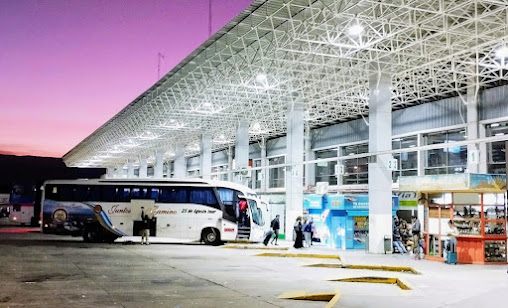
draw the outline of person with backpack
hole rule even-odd
[[[280,215],[276,215],[276,216],[271,222],[271,229],[272,229],[274,234],[274,238],[272,239],[271,244],[277,245],[278,245],[277,240],[278,242],[278,237],[280,226],[280,220],[279,222]],[[274,243],[275,241],[275,244]]]

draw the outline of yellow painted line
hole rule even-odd
[[[341,260],[340,256],[338,255],[317,254],[310,254],[290,253],[261,253],[254,256],[276,257],[283,257],[304,258],[315,258],[332,259]]]
[[[239,241],[229,241],[226,243],[231,244],[254,244],[254,242],[247,241],[243,241],[237,240]]]
[[[375,265],[363,265],[333,264],[313,264],[311,265],[306,265],[306,267],[317,267],[334,268],[357,269],[375,270],[384,271],[389,271],[402,272],[416,274],[422,274],[412,267],[400,266]]]
[[[358,277],[356,278],[348,278],[338,279],[328,280],[330,281],[351,282],[359,282],[372,283],[376,283],[393,284],[398,286],[403,290],[411,290],[410,286],[409,285],[397,278],[375,277]]]
[[[222,246],[222,248],[237,249],[251,249],[270,250],[289,250],[289,248],[287,247],[271,247],[255,246],[251,246],[233,245],[224,245],[226,246]]]
[[[329,308],[333,307],[339,301],[340,297],[340,292],[330,293],[324,293],[310,294],[305,291],[296,291],[294,292],[287,292],[282,294],[277,298],[284,299],[300,300],[319,301],[324,301],[328,302],[325,308]]]

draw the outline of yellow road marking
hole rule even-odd
[[[330,281],[351,282],[356,282],[375,283],[394,284],[401,288],[403,290],[410,290],[413,288],[410,288],[408,284],[404,282],[397,278],[375,277],[358,277],[354,278],[348,278],[338,279],[328,280]]]
[[[305,291],[296,291],[294,292],[287,292],[282,294],[277,298],[284,299],[300,300],[319,301],[325,301],[329,303],[324,307],[329,308],[333,307],[339,300],[341,295],[339,291],[337,291],[334,293],[324,293],[310,294]]]
[[[376,270],[385,271],[390,271],[403,272],[415,274],[422,274],[419,272],[412,267],[400,266],[375,265],[358,265],[338,264],[314,264],[310,265],[306,265],[306,267],[318,267],[335,268],[358,269]]]

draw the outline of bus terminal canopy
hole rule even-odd
[[[236,128],[241,121],[248,121],[250,141],[286,135],[286,111],[293,102],[303,102],[305,110],[305,120],[312,129],[369,115],[369,78],[382,71],[392,77],[392,106],[393,110],[457,95],[465,102],[466,90],[497,86],[507,80],[508,49],[505,44],[508,37],[508,3],[502,0],[257,0],[205,42],[171,71],[63,157],[66,165],[76,167],[101,167],[124,164],[127,160],[161,151],[170,159],[176,144],[185,144],[187,157],[200,153],[199,142],[203,133],[212,134],[214,150],[224,149],[235,143]]]

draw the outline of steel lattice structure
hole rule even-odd
[[[381,70],[392,75],[392,103],[394,110],[453,96],[464,96],[468,87],[477,90],[498,85],[507,80],[508,60],[496,53],[508,40],[508,2],[500,0],[258,0],[213,36],[153,86],[63,157],[67,166],[88,167],[102,167],[123,164],[140,156],[152,156],[157,150],[171,156],[177,143],[186,144],[186,155],[198,154],[201,135],[205,132],[213,134],[214,150],[226,148],[234,143],[238,123],[245,120],[250,122],[250,141],[285,135],[287,106],[296,101],[304,102],[309,127],[319,127],[346,121],[368,115],[368,77]]]

